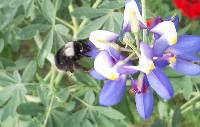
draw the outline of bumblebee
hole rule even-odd
[[[68,71],[73,72],[76,67],[76,69],[79,68],[83,69],[85,68],[80,65],[79,61],[81,57],[90,57],[85,54],[91,50],[91,47],[85,43],[84,42],[83,40],[77,40],[79,41],[75,41],[69,42],[67,43],[56,52],[55,57],[55,64],[58,69],[64,71]]]

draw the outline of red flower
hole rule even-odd
[[[173,0],[175,5],[176,5],[176,7],[180,9],[185,16],[190,18],[191,19],[198,19],[200,16],[200,0]]]

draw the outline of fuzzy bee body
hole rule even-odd
[[[90,46],[85,43],[82,42],[84,41],[72,41],[67,43],[62,47],[58,50],[55,56],[55,64],[58,69],[65,71],[69,71],[73,72],[75,68],[83,68],[79,63],[78,61],[80,58],[85,56],[88,57],[85,53],[89,52],[91,50]]]

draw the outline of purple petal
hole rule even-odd
[[[166,60],[158,59],[154,61],[155,66],[160,68],[164,68],[169,65],[169,62]]]
[[[122,99],[125,93],[126,87],[126,78],[125,76],[121,76],[116,80],[108,80],[104,85],[101,91],[99,98],[99,103],[104,106],[110,106],[118,104]]]
[[[174,92],[173,93],[173,89],[169,80],[162,70],[158,68],[154,69],[151,73],[147,75],[147,78],[151,87],[155,90],[158,95],[164,99],[168,100],[169,99],[172,97]]]
[[[136,107],[138,112],[142,118],[146,119],[150,118],[150,117],[152,114],[154,106],[154,101],[152,91],[148,88],[146,92],[144,93],[136,93],[135,98],[136,103]]]
[[[141,16],[142,14],[142,8],[140,3],[139,0],[135,0],[136,3],[140,13]]]
[[[180,55],[179,56],[184,58],[186,55],[186,59],[190,58],[188,57],[191,56],[191,58],[195,58],[196,59],[198,54],[200,51],[200,36],[184,35],[182,37],[181,35],[178,39],[178,41],[176,45],[170,47],[168,50],[176,55]]]
[[[90,75],[99,80],[105,80],[106,78],[96,71],[95,70],[91,70],[90,73]]]
[[[146,57],[151,59],[153,57],[153,53],[151,47],[150,49],[149,45],[145,44],[147,43],[141,42],[140,45],[140,49],[142,54],[143,52]]]
[[[155,43],[153,47],[153,52],[154,56],[156,56],[161,57],[166,49],[169,47],[168,41],[161,37],[159,39],[155,41]]]
[[[162,17],[158,16],[159,17],[156,17],[151,26],[150,29],[154,27],[160,23],[164,21],[163,20]]]
[[[173,65],[172,66],[173,69],[179,73],[180,73],[191,76],[199,75],[200,73],[200,66],[191,62],[190,62],[183,60],[177,58],[176,63]]]
[[[94,59],[95,59],[97,55],[98,55],[100,51],[97,49],[93,49],[90,51],[85,53],[84,55],[88,56]]]
[[[137,69],[136,71],[133,67],[132,69],[132,66],[125,65],[120,67],[119,67],[117,71],[121,74],[134,74],[139,71]]]
[[[109,53],[115,61],[119,61],[121,56],[120,52],[119,52],[113,48],[111,47],[109,47],[108,50]]]
[[[173,22],[175,26],[177,31],[178,31],[179,27],[179,17],[177,16],[173,17],[167,17],[166,21],[172,21]]]

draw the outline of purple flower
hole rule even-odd
[[[122,29],[122,33],[131,31],[132,32],[134,33],[139,31],[140,26],[144,27],[146,26],[144,20],[142,19],[141,12],[141,7],[138,0],[126,0],[125,3],[124,17]]]
[[[187,35],[183,35],[178,38],[178,41],[176,45],[170,46],[166,49],[162,55],[162,57],[158,57],[155,62],[157,66],[164,67],[168,65],[173,68],[173,69],[179,73],[186,75],[194,76],[200,74],[200,66],[195,62],[199,62],[200,60],[198,54],[200,51],[200,37],[198,36]],[[156,48],[155,51],[156,52],[157,52],[156,50],[160,50]],[[161,51],[158,51],[159,52]]]
[[[139,59],[139,65],[137,66],[124,66],[120,68],[120,70],[124,69],[127,70],[128,68],[130,74],[132,70],[133,74],[137,70],[144,73],[147,78],[147,80],[152,88],[154,89],[157,94],[161,97],[166,100],[170,99],[173,95],[173,89],[169,80],[162,70],[158,67],[154,65],[153,58],[153,54],[152,50],[148,45],[144,43],[140,43],[141,45],[140,44],[141,57]]]
[[[92,70],[90,74],[97,79],[102,80],[106,80],[104,85],[101,91],[99,98],[99,103],[102,105],[107,106],[111,106],[119,103],[122,99],[125,93],[126,87],[126,76],[123,74],[118,72],[118,68],[119,68],[123,65],[120,63],[121,57],[119,53],[117,55],[116,52],[114,50],[109,53],[109,52],[104,50],[99,53],[95,59],[94,64],[94,70]],[[109,55],[111,54],[116,54],[114,55]]]
[[[146,77],[146,75],[143,79],[142,77],[142,81],[139,80],[135,81],[137,80],[132,80],[132,86],[130,90],[131,90],[131,92],[135,94],[136,107],[138,112],[143,119],[147,119],[151,116],[153,111],[154,101],[153,94],[151,88],[150,89],[148,81]]]

